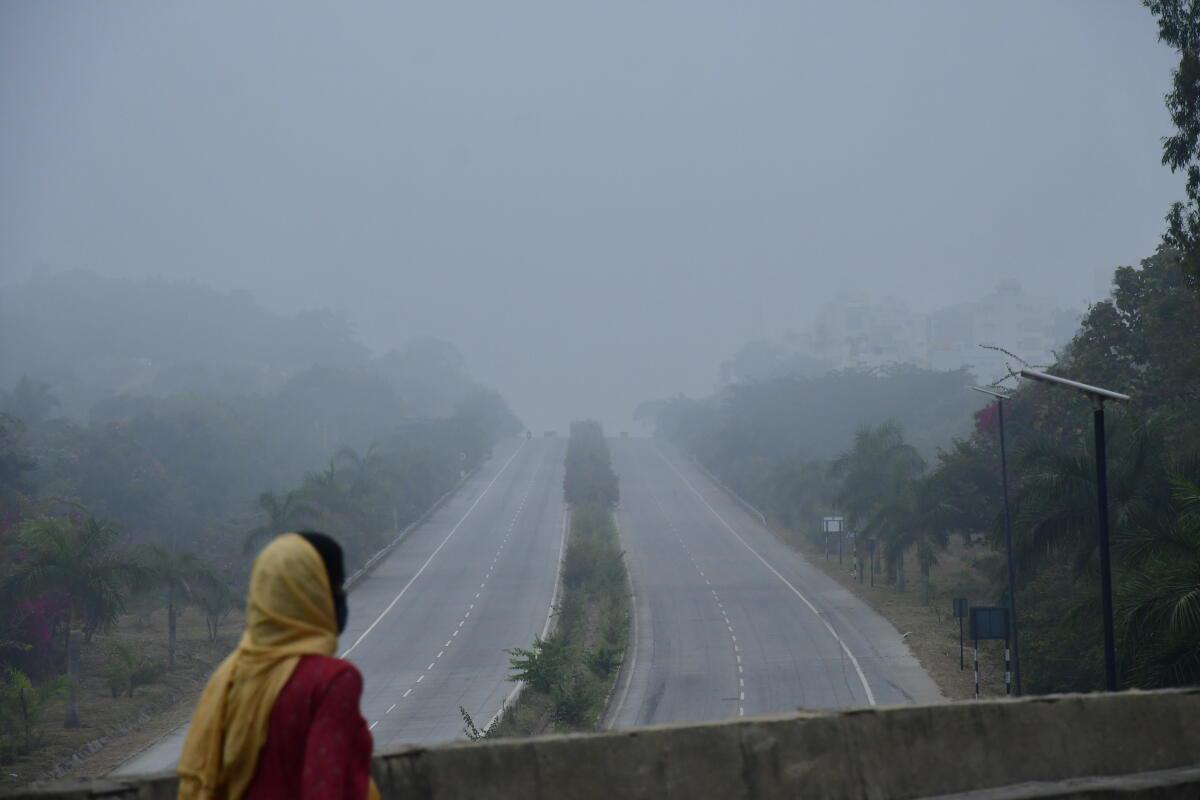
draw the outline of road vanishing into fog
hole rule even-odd
[[[362,706],[377,747],[395,743],[434,743],[463,737],[462,705],[482,729],[497,713],[512,691],[508,649],[529,646],[536,635],[544,633],[555,592],[566,518],[561,490],[566,440],[560,437],[510,440],[496,446],[493,455],[430,520],[416,530],[350,592],[350,619],[341,639],[341,654],[355,663],[366,678]],[[133,774],[167,769],[175,765],[186,731],[180,728],[120,767],[115,774]]]
[[[634,588],[633,641],[606,720],[610,727],[717,719],[798,709],[940,701],[940,693],[888,622],[780,541],[674,449],[649,439],[622,438],[609,440],[622,494],[617,520]],[[350,592],[350,618],[339,652],[357,665],[366,679],[362,707],[377,746],[399,743],[435,743],[464,737],[460,705],[484,728],[512,695],[508,649],[528,645],[545,630],[554,599],[566,525],[562,486],[565,438],[510,439],[423,525],[417,529]],[[182,727],[119,767],[116,775],[166,770],[176,762],[186,731]]]
[[[616,518],[634,585],[634,640],[607,721],[611,727],[718,719],[791,710],[942,701],[940,692],[888,622],[782,542],[670,446],[648,439],[622,438],[609,441],[622,495]]]

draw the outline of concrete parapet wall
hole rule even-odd
[[[375,759],[376,779],[385,798],[530,800],[537,798],[691,798],[791,798],[796,797],[915,798],[1154,797],[1200,797],[1200,689],[994,701],[749,718],[712,724],[660,726],[600,734],[542,737],[391,750]],[[146,800],[173,797],[174,779],[163,777],[28,790],[9,796],[15,798],[138,798]]]

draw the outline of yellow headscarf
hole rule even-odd
[[[256,771],[259,754],[267,738],[270,716],[276,699],[291,676],[302,654],[332,655],[337,648],[337,624],[331,589],[324,564],[316,549],[301,536],[291,533],[277,537],[259,554],[252,569],[246,612],[246,627],[237,649],[224,660],[210,679],[197,705],[178,765],[180,779],[179,800],[237,800],[245,793]],[[372,781],[369,797],[379,797]]]

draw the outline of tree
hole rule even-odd
[[[841,486],[835,497],[839,507],[849,514],[851,527],[860,527],[883,505],[894,496],[894,485],[905,476],[910,479],[924,470],[924,461],[914,448],[906,442],[902,428],[890,420],[873,427],[865,426],[857,430],[852,448],[833,461],[830,467],[831,476],[841,481]]]
[[[1180,60],[1173,74],[1172,90],[1166,95],[1166,104],[1177,132],[1163,139],[1163,164],[1175,171],[1184,171],[1187,177],[1186,185],[1187,203],[1177,202],[1171,206],[1167,216],[1168,228],[1164,238],[1167,243],[1179,249],[1183,255],[1183,268],[1193,286],[1200,285],[1200,2],[1196,0],[1143,0],[1144,4],[1158,20],[1159,39],[1179,52]]]
[[[571,422],[571,431],[565,460],[564,495],[567,502],[573,506],[594,505],[606,508],[614,507],[619,500],[619,490],[618,479],[611,466],[611,458],[600,423],[593,420]]]
[[[168,624],[167,628],[168,652],[167,667],[172,670],[176,665],[176,640],[178,611],[182,605],[193,600],[201,582],[214,582],[218,579],[210,566],[194,554],[185,552],[181,553],[154,546],[147,548],[144,561],[146,575],[152,584],[165,590],[167,603]]]
[[[804,528],[824,511],[831,510],[831,501],[835,488],[829,478],[828,470],[824,462],[807,459],[797,455],[777,462],[772,466],[767,488],[770,495],[769,507],[773,509],[781,522],[794,529]]]
[[[490,441],[519,433],[523,429],[523,425],[509,407],[499,392],[492,389],[476,388],[468,393],[455,407],[455,417],[474,423],[483,431]]]
[[[54,395],[49,385],[43,382],[31,380],[26,376],[22,376],[11,391],[4,398],[4,410],[29,426],[35,425],[47,418],[52,409],[60,405],[58,398]]]
[[[907,551],[915,550],[921,575],[923,602],[928,605],[931,601],[931,568],[937,561],[937,554],[946,548],[948,542],[950,510],[939,498],[937,485],[926,478],[918,478],[912,461],[900,459],[891,464],[891,474],[886,476],[880,501],[863,529],[864,533],[878,536],[883,543],[884,557],[897,576],[897,591],[906,591],[904,561]]]
[[[19,421],[5,414],[0,414],[0,500],[7,500],[7,495],[13,492],[22,493],[30,492],[31,488],[25,477],[25,473],[32,471],[38,464],[29,452],[22,439],[23,427]]]
[[[1122,553],[1123,567],[1116,594],[1118,619],[1121,624],[1124,661],[1129,665],[1125,676],[1130,683],[1144,688],[1200,684],[1200,481],[1200,460],[1191,458],[1190,469],[1175,471],[1170,478],[1173,494],[1169,512],[1158,516],[1152,523],[1126,533],[1117,541]]]
[[[117,698],[123,693],[132,698],[137,688],[155,682],[161,675],[163,666],[161,662],[151,659],[145,655],[137,652],[129,645],[118,642],[114,647],[108,675],[108,684],[113,698]]]
[[[294,491],[289,491],[281,497],[273,491],[264,491],[257,497],[257,504],[267,515],[266,522],[250,531],[243,542],[243,553],[252,554],[272,538],[291,529],[303,508],[298,493]]]
[[[69,727],[78,727],[77,687],[78,679],[77,646],[72,639],[72,628],[82,622],[85,638],[124,610],[129,590],[140,574],[138,567],[117,545],[119,534],[114,526],[89,515],[83,519],[45,516],[25,521],[20,530],[20,543],[29,558],[19,571],[10,578],[6,592],[11,596],[56,593],[65,598],[64,644],[67,652],[67,670],[70,682],[65,724]]]
[[[192,600],[205,615],[209,642],[215,642],[221,625],[238,604],[238,598],[227,580],[213,573],[200,579],[197,586],[193,587]]]
[[[1095,460],[1091,444],[1081,449],[1051,441],[1033,441],[1018,454],[1018,477],[1013,503],[1013,540],[1019,575],[1032,575],[1042,563],[1061,559],[1072,566],[1078,576],[1098,565],[1096,474]],[[1149,524],[1157,510],[1169,504],[1168,487],[1161,465],[1162,439],[1155,425],[1136,425],[1127,420],[1111,429],[1107,461],[1110,516],[1114,539]],[[998,543],[1003,532],[997,524],[992,534]]]

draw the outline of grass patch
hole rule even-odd
[[[81,644],[81,676],[79,694],[80,728],[64,728],[65,705],[61,695],[48,702],[37,729],[38,745],[27,752],[9,751],[0,764],[0,786],[12,788],[49,777],[58,766],[67,765],[59,776],[98,777],[189,718],[193,703],[216,665],[236,644],[242,628],[241,612],[234,613],[223,623],[215,641],[211,641],[204,614],[189,607],[177,620],[177,667],[173,670],[164,669],[167,656],[166,609],[122,616],[112,631],[96,634],[90,643]]]
[[[906,592],[899,592],[882,571],[876,571],[874,587],[869,584],[869,570],[861,582],[852,574],[853,562],[848,550],[844,553],[843,562],[839,564],[835,544],[829,557],[825,558],[823,537],[772,524],[771,529],[778,537],[805,556],[807,560],[859,597],[893,625],[903,636],[906,644],[947,698],[953,700],[974,698],[974,681],[970,638],[966,638],[965,669],[960,670],[959,625],[952,613],[952,598],[967,597],[973,606],[987,604],[993,592],[988,576],[998,555],[982,546],[968,547],[959,539],[952,540],[940,555],[932,573],[930,603],[923,602],[923,593],[918,577],[919,567],[914,553],[906,553],[906,571],[910,577]],[[981,696],[1004,696],[1003,642],[980,642]]]

